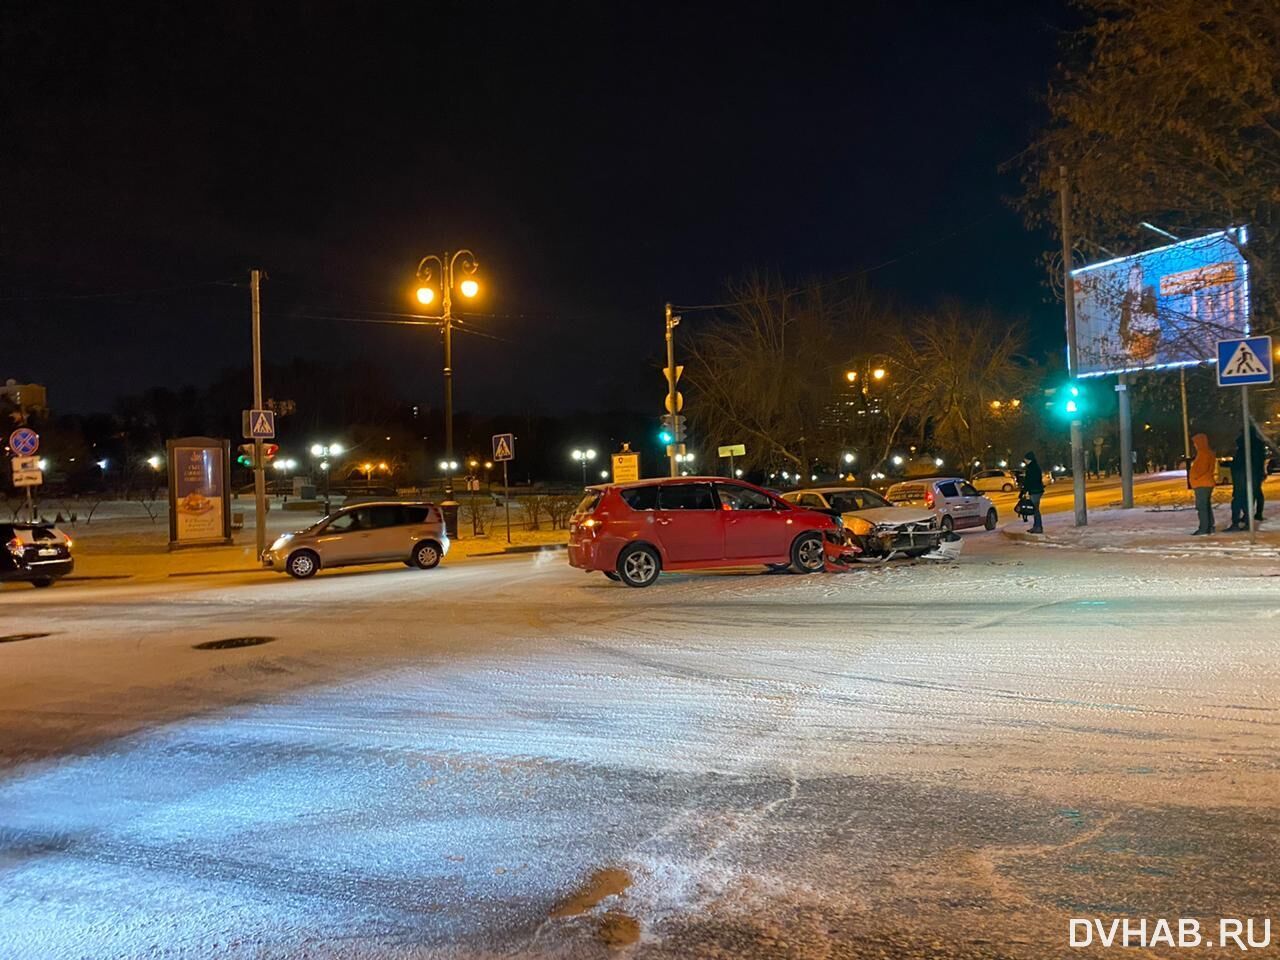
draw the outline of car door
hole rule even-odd
[[[961,498],[963,514],[966,525],[978,525],[984,523],[986,507],[985,498],[971,484],[962,481],[957,484],[958,492]]]
[[[342,512],[322,530],[316,541],[316,545],[323,566],[334,566],[357,562],[367,553],[369,539],[372,533],[368,508],[358,508]]]
[[[954,526],[962,526],[967,522],[964,517],[962,500],[955,481],[941,481],[934,486],[935,506],[940,519],[943,515],[950,516]]]
[[[724,523],[710,483],[691,482],[687,483],[666,483],[659,488],[658,507],[654,514],[655,526],[660,544],[669,562],[678,563],[722,560],[724,555]]]
[[[409,557],[413,544],[412,527],[406,523],[407,518],[405,508],[397,505],[379,505],[369,508],[371,524],[371,533],[367,543],[369,554],[365,559],[374,560],[403,560]]]
[[[739,484],[718,482],[715,487],[723,516],[724,542],[724,555],[726,559],[758,559],[762,558],[785,559],[789,556],[792,540],[796,532],[793,520],[795,512],[762,492]],[[804,497],[815,495],[807,494],[798,499],[803,503]]]

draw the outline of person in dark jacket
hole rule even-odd
[[[1252,482],[1254,490],[1254,521],[1261,522],[1263,518],[1264,498],[1262,488],[1266,475],[1266,462],[1268,451],[1266,445],[1260,436],[1256,428],[1250,427]]]
[[[1248,494],[1246,484],[1245,447],[1244,435],[1243,431],[1237,436],[1230,469],[1232,485],[1231,506],[1231,525],[1225,529],[1231,532],[1248,529]]]
[[[1042,520],[1040,509],[1041,500],[1045,489],[1042,471],[1034,452],[1028,451],[1024,456],[1024,471],[1022,479],[1022,488],[1032,504],[1033,508],[1031,533],[1043,533]]]

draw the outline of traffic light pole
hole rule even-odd
[[[665,306],[665,334],[667,358],[667,375],[668,385],[667,408],[672,417],[672,425],[677,422],[675,418],[678,412],[676,401],[676,370],[675,365],[673,331],[679,319],[672,317],[672,305],[668,302]],[[669,474],[672,478],[678,476],[678,463],[676,458],[678,446],[677,431],[673,430],[672,442],[668,446]]]
[[[253,409],[262,410],[262,384],[260,318],[260,292],[261,270],[255,269],[250,271],[251,288],[253,389]],[[266,548],[266,507],[264,445],[262,439],[255,439],[253,465],[254,475],[256,531],[256,557],[260,559]]]
[[[1069,184],[1066,165],[1062,165],[1059,171],[1059,180],[1061,208],[1061,232],[1063,251],[1063,273],[1068,349],[1068,371],[1073,377],[1077,366],[1077,338],[1073,283],[1071,275],[1072,249]],[[1088,524],[1085,476],[1086,466],[1081,420],[1073,417],[1070,429],[1073,482],[1074,522],[1077,528]]]
[[[1129,376],[1121,372],[1118,376],[1117,390],[1121,455],[1120,473],[1121,477],[1122,507],[1128,509],[1133,508],[1133,489],[1134,461],[1132,441],[1132,427],[1131,408],[1129,396]]]

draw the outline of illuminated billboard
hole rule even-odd
[[[1078,354],[1068,360],[1074,375],[1083,377],[1194,364],[1215,359],[1217,340],[1243,336],[1249,332],[1248,269],[1240,248],[1246,243],[1246,229],[1241,227],[1072,270]]]

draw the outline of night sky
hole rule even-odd
[[[5,376],[48,383],[55,412],[109,409],[115,396],[154,385],[200,384],[249,359],[248,267],[266,269],[264,347],[269,358],[366,359],[384,368],[405,399],[435,402],[440,392],[438,336],[427,329],[334,321],[411,311],[412,271],[422,254],[467,245],[480,256],[485,294],[475,305],[474,335],[458,335],[455,360],[459,409],[565,412],[579,407],[659,409],[665,385],[653,366],[662,348],[662,304],[719,301],[725,280],[759,268],[794,277],[843,275],[870,267],[873,287],[911,306],[953,296],[1029,320],[1037,350],[1057,349],[1061,311],[1047,300],[1038,259],[1052,239],[1026,230],[1007,202],[1018,183],[996,167],[1022,149],[1034,129],[1067,14],[1058,3],[658,4],[228,3],[89,6],[9,0],[3,16],[2,300]]]

